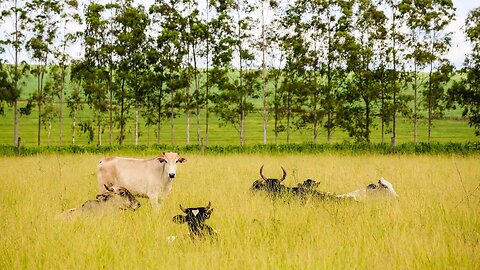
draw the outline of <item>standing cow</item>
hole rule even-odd
[[[159,211],[159,205],[168,195],[172,188],[172,183],[176,175],[176,164],[186,162],[186,158],[180,157],[178,153],[168,152],[152,159],[138,159],[118,157],[108,157],[101,160],[97,167],[98,190],[101,194],[105,189],[105,185],[120,185],[126,188],[136,195],[148,197],[154,209]]]

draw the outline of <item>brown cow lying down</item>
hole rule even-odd
[[[89,200],[82,204],[82,206],[78,208],[72,208],[65,211],[62,215],[68,214],[80,211],[88,211],[102,209],[114,209],[129,210],[134,211],[140,207],[141,205],[131,193],[127,189],[117,185],[109,186],[105,185],[106,192],[97,195],[95,200]]]
[[[370,198],[397,198],[398,196],[394,189],[392,184],[382,177],[377,182],[370,184],[364,188],[353,191],[345,194],[337,195],[337,197],[342,198],[351,198],[357,200],[365,199]]]

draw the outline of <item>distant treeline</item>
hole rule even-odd
[[[6,59],[0,60],[0,113],[6,105],[12,105],[14,113],[14,143],[18,142],[18,114],[31,114],[35,105],[38,113],[38,145],[41,145],[42,126],[49,129],[54,118],[58,118],[62,139],[63,104],[67,103],[74,125],[100,144],[103,131],[109,130],[109,144],[124,144],[126,123],[133,125],[138,144],[139,118],[144,118],[147,126],[156,126],[159,135],[162,122],[169,121],[172,135],[175,129],[174,118],[181,114],[190,119],[187,129],[195,129],[197,145],[209,145],[209,118],[213,113],[225,124],[235,126],[242,146],[245,142],[246,116],[260,109],[263,115],[264,145],[267,137],[267,114],[273,121],[275,142],[281,132],[285,132],[287,144],[292,129],[309,129],[312,133],[312,140],[315,144],[320,130],[324,129],[329,143],[334,130],[346,131],[356,142],[369,143],[374,119],[379,119],[382,136],[389,134],[391,148],[396,145],[398,115],[412,119],[413,143],[417,144],[417,123],[422,111],[427,117],[429,142],[434,120],[442,117],[447,110],[460,106],[476,134],[480,135],[480,8],[472,10],[464,23],[467,40],[472,43],[473,53],[466,55],[464,69],[457,71],[445,57],[450,48],[451,33],[445,29],[454,18],[454,6],[450,0],[409,1],[403,0],[254,1],[188,1],[184,0],[158,1],[148,7],[129,1],[111,1],[107,4],[89,0],[81,7],[77,1],[40,0],[36,1],[10,1],[1,5],[0,22],[13,22],[13,29],[6,30],[5,39],[0,42],[1,50],[8,48],[14,55],[13,64],[6,64]],[[18,99],[30,75],[35,76],[36,88],[25,107],[19,108]],[[77,123],[77,114],[84,109],[84,103],[93,111],[91,118]],[[31,65],[20,62],[19,55],[25,51],[31,56]],[[74,59],[70,53],[75,46],[81,46],[81,59]],[[114,139],[114,130],[118,130],[120,135]]]
[[[398,144],[393,150],[389,144],[381,143],[345,143],[321,144],[314,144],[310,143],[298,144],[262,144],[246,146],[232,146],[234,145],[221,146],[217,145],[208,147],[196,145],[181,146],[159,145],[154,145],[150,146],[140,145],[136,146],[132,145],[100,146],[80,146],[76,145],[64,146],[60,146],[20,147],[0,145],[0,156],[25,156],[41,154],[51,154],[55,153],[66,154],[106,154],[119,153],[139,155],[139,154],[155,156],[163,152],[167,149],[181,153],[210,154],[270,154],[303,153],[313,154],[320,153],[359,154],[457,154],[461,155],[480,154],[480,142],[454,143],[427,143],[423,142],[415,144],[412,143]]]

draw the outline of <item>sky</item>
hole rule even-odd
[[[455,20],[448,26],[447,31],[452,32],[452,41],[451,48],[446,57],[458,68],[461,67],[465,58],[465,55],[471,52],[471,45],[465,40],[464,23],[469,11],[477,7],[480,7],[480,0],[453,0],[454,5],[456,8],[456,12]],[[4,39],[6,31],[11,31],[13,22],[5,21],[0,27],[0,39]],[[6,51],[1,57],[11,63],[13,62],[13,53],[10,47]],[[72,52],[72,56],[76,58],[80,56],[80,47],[76,46]],[[147,5],[154,0],[143,0],[141,4]],[[26,60],[29,56],[25,53],[22,53],[21,60]],[[87,0],[81,0],[78,2],[84,2]]]
[[[453,33],[452,37],[452,41],[451,48],[447,56],[447,57],[457,68],[461,67],[465,58],[465,55],[471,52],[471,46],[466,40],[464,30],[464,23],[470,11],[475,8],[480,7],[480,0],[453,0],[454,5],[456,8],[456,14],[455,21],[448,26],[447,31],[451,31]]]

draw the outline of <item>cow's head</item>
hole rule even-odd
[[[178,215],[174,216],[172,220],[176,223],[178,224],[182,224],[186,222],[187,222],[190,228],[198,227],[199,225],[203,224],[206,220],[210,218],[210,217],[213,212],[213,208],[211,208],[211,203],[210,201],[206,207],[185,208],[180,205],[180,209],[187,215]]]
[[[366,189],[369,194],[381,195],[394,197],[398,197],[398,196],[394,189],[392,184],[382,177],[383,178],[380,178],[376,184],[369,184]]]
[[[315,189],[319,186],[320,182],[314,181],[316,180],[308,179],[301,183],[300,183],[296,185],[300,188],[311,190]]]
[[[264,168],[263,164],[260,169],[260,174],[261,178],[255,181],[252,185],[251,190],[264,190],[270,192],[277,192],[281,191],[282,187],[281,181],[282,182],[286,177],[286,172],[283,167],[281,167],[282,169],[283,175],[281,179],[272,178],[268,178],[263,175],[263,166]]]
[[[104,185],[107,191],[107,192],[97,195],[96,198],[99,202],[106,202],[113,203],[123,210],[127,210],[126,209],[134,211],[140,207],[141,205],[131,193],[129,190],[123,187],[115,185],[110,186]]]
[[[186,162],[186,158],[180,157],[178,153],[170,152],[166,153],[164,152],[161,156],[156,158],[159,162],[164,164],[163,170],[168,175],[169,179],[173,180],[176,176],[176,167],[177,163],[181,163]]]

